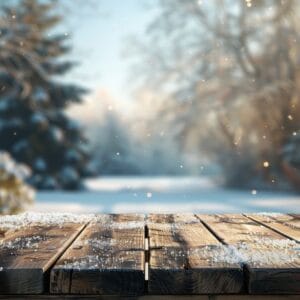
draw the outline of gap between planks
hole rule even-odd
[[[238,245],[238,243],[245,243],[251,247],[245,252],[249,251],[250,257],[252,249],[257,250],[256,245],[256,239],[264,238],[272,242],[288,240],[296,241],[279,230],[274,230],[273,226],[266,226],[264,221],[260,222],[254,217],[252,218],[242,214],[219,214],[214,215],[199,215],[199,217],[215,234],[219,239],[223,243],[231,245]],[[274,264],[267,260],[258,266],[255,261],[246,262],[243,264],[247,275],[248,291],[251,294],[288,294],[299,293],[300,290],[298,285],[299,271],[297,267],[298,262],[290,261],[292,262],[284,261],[278,262]],[[269,251],[266,243],[265,248],[261,248],[260,251]],[[291,249],[290,254],[294,255],[296,250]]]
[[[144,292],[147,293],[148,293],[149,272],[149,270],[150,255],[149,240],[149,229],[146,223],[145,223],[144,227],[145,233],[144,232],[145,239],[144,248],[145,246],[144,255],[145,262],[144,265],[145,279]],[[145,217],[145,222],[147,219],[147,214]]]
[[[149,255],[150,257],[149,252],[149,239],[147,236],[145,239],[145,281],[147,282],[149,279]]]
[[[254,215],[250,214],[242,214],[242,215],[251,220],[281,235],[284,236],[284,237],[297,242],[298,244],[299,242],[299,238],[294,236],[291,233],[287,232],[289,233],[283,232],[287,229],[289,229],[286,224],[282,224],[283,227],[286,227],[285,230],[276,228],[264,221],[260,220],[255,217],[255,213]],[[277,222],[276,218],[275,220],[272,220],[271,224],[273,224]],[[299,218],[295,215],[291,215],[291,216],[297,219]],[[289,215],[288,213],[287,215]],[[298,235],[299,237],[299,234]]]
[[[144,215],[123,215],[109,214],[103,219],[96,220],[82,233],[68,250],[60,259],[56,266],[51,270],[51,283],[50,292],[56,294],[70,294],[83,293],[121,295],[133,296],[140,295],[145,286],[145,232]],[[129,222],[128,228],[123,226]],[[102,241],[105,247],[100,246]],[[94,239],[99,242],[93,243]]]
[[[5,248],[1,249],[0,255],[1,265],[3,269],[0,273],[0,293],[11,294],[16,293],[21,294],[49,292],[49,276],[52,269],[58,260],[76,239],[80,233],[85,229],[86,223],[79,224],[66,223],[59,232],[53,225],[42,225],[37,222],[30,227],[26,228],[21,228],[15,231],[9,231],[3,239],[4,242],[18,241],[19,245],[14,246],[14,251]],[[22,244],[22,239],[30,239],[38,236],[36,244],[38,249],[42,252],[36,253],[36,249]]]
[[[211,227],[202,220],[201,219],[197,214],[194,214],[194,215],[199,221],[213,236],[221,243],[225,245],[229,245],[224,241],[224,239],[219,236]]]
[[[64,249],[52,264],[47,271],[47,274],[48,280],[46,280],[47,284],[46,286],[46,290],[49,291],[50,289],[50,282],[49,277],[50,279],[50,274],[51,270],[67,250],[76,240],[86,228],[90,223],[90,221],[87,221],[89,222],[84,223],[80,229],[77,232],[74,236],[69,242]]]

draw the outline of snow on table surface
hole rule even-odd
[[[32,211],[45,212],[55,212],[53,211],[80,213],[157,213],[191,212],[196,213],[238,213],[261,212],[261,211],[278,213],[283,212],[300,212],[300,195],[291,193],[274,191],[275,192],[255,190],[253,194],[254,189],[244,190],[225,189],[217,186],[209,179],[205,177],[104,177],[87,180],[86,184],[89,190],[77,192],[37,192],[37,200],[34,206],[30,208]]]
[[[250,242],[246,241],[231,245],[227,245],[217,244],[183,250],[165,249],[170,257],[198,256],[202,258],[206,258],[210,263],[241,264],[250,263],[255,267],[271,265],[282,266],[294,265],[298,266],[300,259],[300,251],[299,244],[295,241],[286,238],[280,239],[267,238],[258,236],[252,238]],[[145,221],[132,221],[114,222],[112,216],[108,215],[62,213],[57,212],[53,213],[48,213],[29,212],[16,215],[0,216],[0,229],[16,229],[37,224],[61,226],[66,223],[77,223],[100,222],[112,229],[117,228],[124,228],[129,229],[136,228],[140,228],[145,225]],[[90,255],[69,262],[63,267],[79,269],[88,267],[92,269],[103,266],[104,262],[113,267],[117,268],[119,261],[108,253],[102,257]],[[15,250],[34,249],[38,252],[39,243],[47,238],[45,235],[34,235],[29,237],[16,237],[15,239],[6,241],[0,241],[0,249],[11,250]],[[108,236],[106,240],[94,238],[89,238],[85,240],[76,242],[76,246],[88,245],[96,252],[112,247],[117,244],[117,240]],[[176,232],[177,228],[184,224],[180,223],[162,224],[158,223],[158,225],[170,226],[172,232]],[[268,217],[282,216],[280,213],[265,213],[258,213]]]
[[[55,212],[49,213],[27,212],[22,214],[14,215],[8,215],[0,216],[0,228],[5,230],[21,228],[22,227],[27,227],[33,225],[42,224],[48,226],[60,226],[66,223],[86,223],[92,220],[96,216],[92,214],[81,214],[69,213]]]
[[[110,229],[132,229],[144,227],[145,223],[144,221],[132,221],[114,222],[111,215],[103,214],[87,214],[75,213],[53,212],[43,213],[45,212],[26,212],[21,214],[13,215],[6,215],[0,216],[0,230],[13,230],[21,228],[34,226],[38,225],[49,226],[55,226],[62,227],[64,224],[69,223],[83,224],[101,222],[102,228],[106,227]]]
[[[255,267],[270,265],[268,266],[285,266],[294,264],[298,266],[300,259],[299,243],[288,239],[278,240],[263,238],[257,238],[255,244],[246,242],[242,242],[235,245],[225,245],[221,244],[217,245],[208,245],[201,247],[193,248],[185,250],[185,249],[180,250],[176,249],[163,249],[171,259],[175,259],[181,257],[195,256],[203,259],[204,258],[211,263],[240,264],[252,263],[250,264]]]

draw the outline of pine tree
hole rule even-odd
[[[74,66],[72,62],[63,60],[64,56],[69,52],[70,48],[67,43],[68,38],[67,34],[56,34],[55,27],[61,20],[55,9],[55,1],[21,0],[18,5],[3,7],[0,22],[0,149],[8,151],[18,161],[25,163],[33,169],[33,175],[29,181],[39,189],[76,189],[81,187],[81,177],[88,174],[87,166],[89,158],[86,148],[86,141],[78,124],[67,116],[64,110],[73,103],[80,103],[82,95],[87,91],[79,86],[61,82],[59,77],[69,71]]]

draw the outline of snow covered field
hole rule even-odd
[[[42,212],[51,212],[58,211],[82,213],[99,212],[112,213],[141,212],[139,213],[156,212],[188,212],[211,213],[266,212],[300,212],[300,195],[294,194],[273,192],[266,192],[250,190],[233,190],[225,189],[215,186],[209,179],[200,177],[105,177],[90,180],[86,183],[90,190],[81,192],[38,192],[36,204],[30,210]]]

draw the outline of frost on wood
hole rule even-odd
[[[217,263],[226,263],[231,264],[235,263],[244,264],[250,264],[253,266],[264,266],[268,265],[271,266],[277,265],[277,266],[295,263],[300,260],[300,255],[297,243],[289,240],[260,240],[255,246],[245,243],[241,243],[234,246],[228,245],[212,246],[207,246],[201,249],[198,249],[193,252],[198,255],[204,255],[210,258],[211,261]]]
[[[71,248],[76,249],[80,249],[86,246],[90,246],[89,247],[93,252],[97,252],[100,250],[105,250],[112,249],[117,244],[117,240],[112,238],[106,238],[105,240],[100,238],[95,238],[91,239],[87,239],[83,241],[76,241],[73,247]]]
[[[257,214],[253,214],[253,216],[262,216],[266,222],[273,222],[275,221],[284,225],[291,228],[296,229],[300,229],[300,222],[295,221],[293,216],[288,215],[280,213],[255,213]]]
[[[10,215],[0,216],[0,228],[5,230],[10,229],[17,229],[28,226],[32,226],[36,225],[41,224],[45,226],[61,226],[66,223],[85,223],[90,222],[95,224],[97,223],[101,224],[102,228],[113,229],[127,229],[144,228],[144,221],[131,221],[115,222],[112,215],[106,214],[85,214],[63,213],[37,213],[27,212],[17,215]]]
[[[117,252],[111,251],[101,251],[97,254],[93,255],[86,255],[82,257],[67,260],[66,259],[62,265],[57,265],[58,268],[71,269],[79,270],[81,269],[85,269],[112,270],[110,271],[116,270],[120,270],[125,271],[123,270],[129,269],[127,270],[134,269],[140,267],[140,262],[136,260],[136,256],[134,251],[121,251]]]
[[[46,237],[44,236],[36,235],[38,236],[24,237],[19,237],[12,240],[6,241],[0,241],[0,250],[3,249],[16,250],[33,249],[37,249],[40,242],[46,240]]]
[[[98,269],[99,271],[130,270],[140,268],[142,264],[141,260],[141,256],[143,252],[144,232],[144,215],[135,214],[121,215],[96,215],[92,220],[86,230],[72,245],[69,252],[60,260],[58,268],[71,269],[77,270],[84,269]]]
[[[213,266],[218,265],[223,267],[227,265],[238,264],[242,265],[249,264],[253,267],[281,266],[284,267],[294,265],[299,265],[300,261],[300,248],[298,243],[294,241],[286,239],[278,239],[258,238],[251,243],[242,242],[235,245],[209,245],[201,247],[188,249],[169,249],[167,248],[163,249],[165,255],[169,261],[171,267],[173,261],[183,261],[193,260],[194,263],[203,262],[209,266]]]
[[[132,239],[128,238],[123,239],[123,238],[111,237],[111,232],[105,230],[109,227],[109,223],[104,228],[101,223],[101,230],[104,229],[104,231],[96,237],[91,238],[79,239],[75,241],[71,248],[71,252],[59,263],[58,268],[71,269],[77,270],[86,269],[111,270],[109,271],[118,270],[123,270],[136,268],[142,264],[137,257],[137,253],[143,253],[142,250],[137,252],[134,246]],[[93,233],[97,233],[96,229]]]
[[[0,152],[0,215],[3,214],[16,213],[25,209],[28,205],[32,203],[34,199],[34,191],[31,187],[24,183],[24,181],[30,174],[30,169],[25,165],[16,163],[7,152]]]
[[[115,221],[114,219],[114,215],[106,214],[100,215],[102,214],[98,214],[93,218],[92,223],[104,223],[100,225],[103,227],[101,228],[114,229],[121,229],[119,230],[126,229],[139,229],[144,228],[145,224],[144,218],[143,215],[137,214],[130,214],[133,219],[137,218],[137,220],[119,220]]]
[[[176,261],[175,267],[184,268],[223,267],[228,267],[234,264],[244,265],[247,264],[253,267],[272,267],[276,266],[285,268],[299,266],[300,262],[300,247],[297,242],[286,238],[277,239],[260,236],[258,232],[253,232],[249,231],[244,237],[244,241],[232,245],[214,244],[191,248],[183,246],[178,248],[163,247],[160,251],[160,255],[162,255],[167,268],[173,269]],[[147,224],[152,226],[150,228],[170,232],[178,240],[178,230],[184,230],[184,224],[176,223],[158,223],[152,222]],[[263,215],[267,217],[293,218],[283,214],[276,214],[264,213]]]
[[[216,260],[222,260],[226,261],[232,259],[232,257],[236,257],[243,264],[250,264],[255,267],[264,266],[286,266],[294,264],[299,264],[300,258],[299,244],[293,241],[286,239],[280,239],[258,238],[252,242],[254,243],[240,243],[234,246],[227,246],[228,248],[220,257],[216,256]]]
[[[117,223],[113,222],[109,224],[104,224],[105,227],[108,227],[112,229],[135,229],[144,228],[145,222],[141,221],[127,221],[129,222],[125,222]]]
[[[27,213],[29,212],[17,215],[9,215],[0,217],[0,228],[6,230],[10,229],[15,230],[24,227],[32,226],[40,224],[44,226],[50,226],[54,225],[57,226],[61,226],[66,223],[86,223],[96,218],[96,216],[92,214],[85,214],[59,213]],[[97,216],[97,218],[101,218],[101,216]]]

